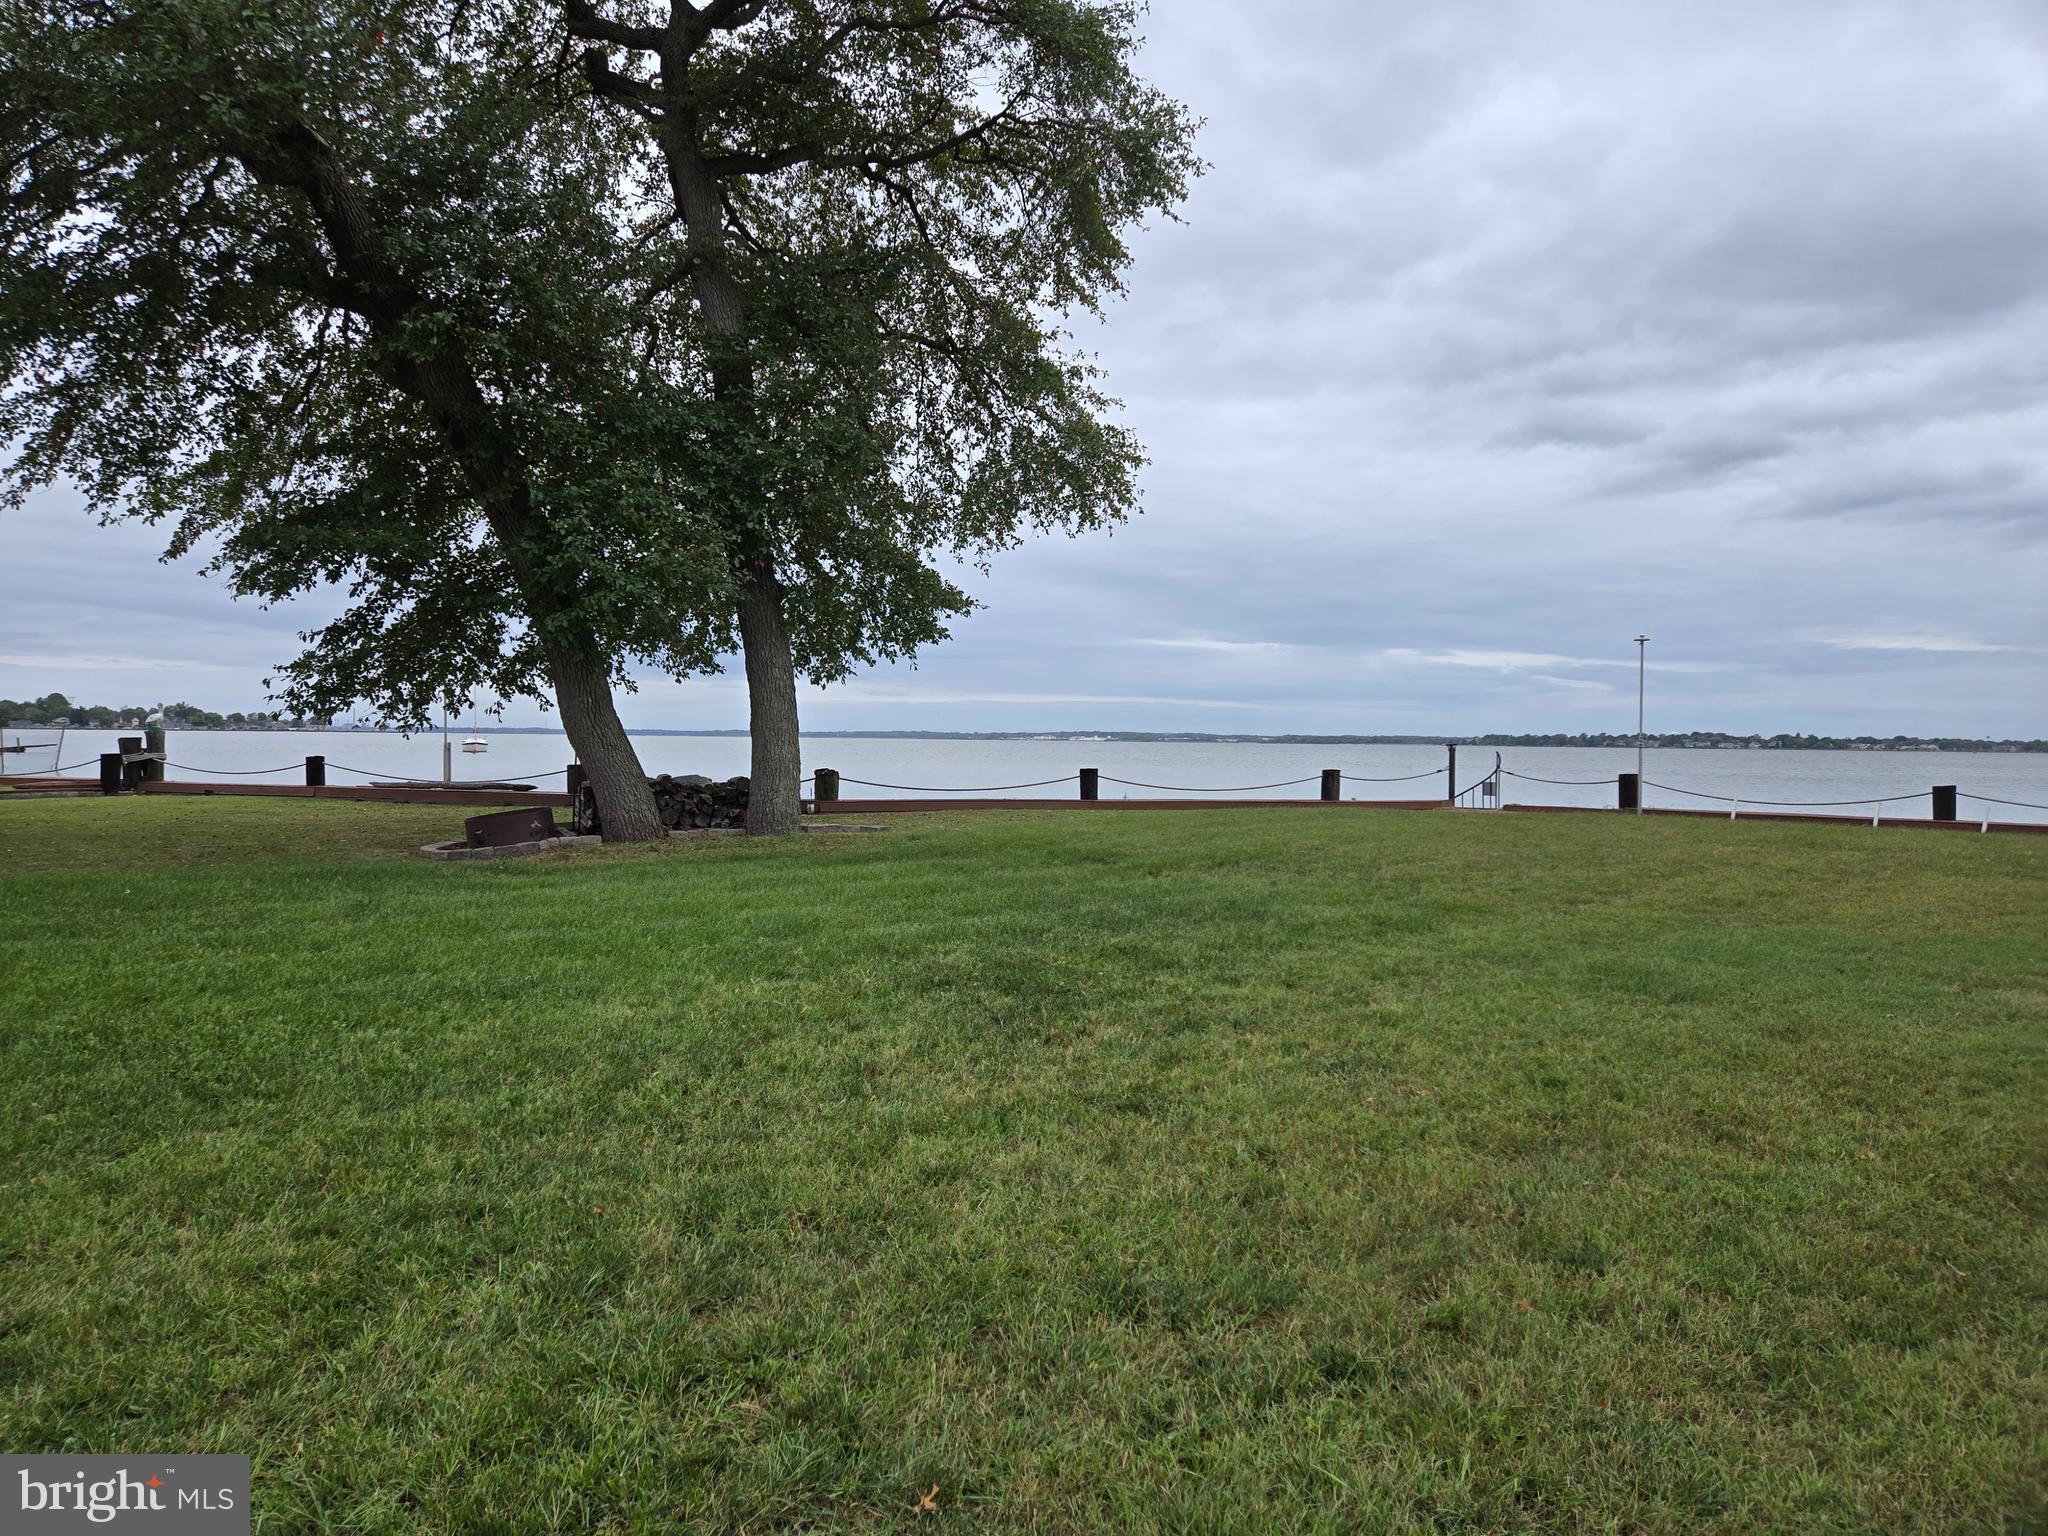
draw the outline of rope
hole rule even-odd
[[[566,767],[537,773],[511,773],[495,775],[486,779],[452,780],[446,781],[446,787],[495,784],[517,779],[542,779],[567,773]],[[397,778],[405,777],[388,770],[366,770],[331,762],[326,765],[329,770],[354,774],[368,778],[390,777]],[[407,784],[422,787],[443,787],[443,780],[407,779]]]
[[[1499,770],[1503,775],[1540,783],[1564,786],[1611,786],[1614,782],[1612,778],[1589,780],[1561,780],[1526,774],[1503,768]]]
[[[236,769],[216,770],[169,762],[164,766],[186,772],[206,774],[212,776],[228,776],[237,774],[262,775],[293,771],[301,768],[303,763],[295,763],[276,768],[258,770]]]
[[[1101,782],[1168,791],[1204,794],[1243,792],[1291,787],[1320,781],[1320,775],[1280,783],[1212,788],[1203,788],[1183,786],[1172,786],[1125,780],[1102,774]]]
[[[1405,782],[1419,779],[1435,777],[1444,770],[1432,768],[1419,773],[1401,776],[1378,777],[1343,774],[1339,777],[1347,782],[1386,783]]]
[[[487,780],[451,781],[456,784],[471,783],[487,783],[513,779],[531,779],[552,777],[567,773],[566,767],[535,773],[510,773],[497,776],[493,779]]]
[[[1825,802],[1796,802],[1774,801],[1688,790],[1644,779],[1643,785],[1698,798],[1707,798],[1756,806],[1799,807],[1829,807],[1879,805],[1896,801],[1906,801],[1925,797],[1930,791],[1925,791],[1886,797],[1861,797],[1854,799]]]
[[[1071,774],[1057,779],[1024,784],[1015,784],[999,786],[957,787],[910,786],[859,780],[842,776],[841,782],[866,787],[874,787],[922,793],[989,793],[998,791],[1044,787],[1069,782],[1079,776]]]
[[[1959,790],[1958,797],[1993,804],[2041,810],[2048,810],[2048,805],[2011,800],[1966,793]]]
[[[78,768],[96,766],[97,759],[88,759],[69,765],[64,765],[51,770],[51,774],[59,774],[71,771]]]
[[[520,787],[519,781],[530,778],[541,778],[547,775],[508,775],[487,779],[451,780],[365,775],[374,778],[382,777],[384,783],[367,787],[392,787],[434,789],[456,789],[468,787],[509,788]],[[365,774],[364,770],[349,769],[351,773]]]

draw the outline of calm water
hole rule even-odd
[[[1326,766],[1371,779],[1427,774],[1408,783],[1345,783],[1347,799],[1441,798],[1445,752],[1438,746],[1300,746],[1245,743],[1126,743],[1058,740],[989,742],[832,738],[804,741],[804,771],[826,766],[854,779],[903,788],[845,784],[847,798],[905,798],[929,788],[988,788],[1070,777],[1082,765],[1101,770],[1103,798],[1170,796],[1314,778]],[[1765,801],[1851,801],[1835,812],[1869,815],[1869,796],[1918,796],[1886,806],[1886,815],[1926,816],[1930,785],[1954,783],[1964,792],[2048,806],[2048,754],[1652,750],[1645,754],[1646,777],[1658,785],[1645,792],[1648,805],[1710,808],[1723,803],[1674,793],[1673,788],[1739,797],[1763,810]],[[172,778],[249,777],[259,782],[300,783],[302,759],[311,752],[326,755],[332,784],[361,783],[372,777],[439,777],[440,737],[357,732],[173,732],[168,747]],[[1529,748],[1499,748],[1504,769],[1536,778],[1506,778],[1504,798],[1512,804],[1611,806],[1616,773],[1634,769],[1633,749]],[[494,734],[486,728],[491,750],[480,756],[455,755],[456,779],[501,778],[549,786],[572,754],[563,736]],[[647,771],[730,776],[748,771],[748,743],[741,737],[635,737]],[[73,731],[64,735],[62,760],[78,778],[94,776],[98,752],[114,750],[119,732]],[[1472,783],[1492,765],[1495,748],[1462,747],[1459,752],[1459,788]],[[1994,819],[2048,823],[2048,809],[1993,806]],[[992,789],[997,794],[1062,798],[1077,792],[1068,781],[1034,789]],[[1314,797],[1318,786],[1308,782],[1262,792],[1269,798]],[[8,732],[7,741],[48,739],[50,732]],[[1959,812],[1973,820],[1986,808],[1965,798]],[[1535,779],[1599,781],[1584,786],[1544,783]],[[1113,778],[1172,788],[1140,788]]]

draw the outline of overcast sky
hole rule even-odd
[[[2037,0],[1899,4],[1573,0],[1458,4],[1167,0],[1148,19],[1147,73],[1207,118],[1200,145],[1211,166],[1184,215],[1139,237],[1129,297],[1089,336],[1151,455],[1143,516],[1114,536],[1026,546],[973,585],[988,605],[924,660],[806,698],[812,728],[1114,727],[1259,732],[1456,732],[1633,728],[1635,633],[1651,634],[1651,727],[2016,736],[2048,735],[2048,13]],[[6,519],[0,693],[259,708],[262,678],[328,610],[320,600],[265,613],[183,567],[156,565],[157,533],[99,526],[56,494]],[[652,684],[622,704],[632,726],[742,726],[745,690],[735,678]]]

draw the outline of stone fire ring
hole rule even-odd
[[[446,862],[462,862],[531,857],[556,852],[566,853],[603,846],[603,839],[596,835],[565,834],[557,837],[506,845],[471,847],[463,839],[422,845],[419,851],[425,857]],[[819,823],[800,823],[799,832],[810,833],[882,832],[886,828],[875,824]],[[744,828],[672,829],[665,835],[669,838],[744,836]]]
[[[595,835],[576,835],[570,834],[540,840],[491,846],[471,847],[462,839],[423,845],[418,851],[427,858],[452,862],[464,862],[529,857],[557,851],[565,852],[601,846],[602,839]]]

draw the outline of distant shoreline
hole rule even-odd
[[[1051,741],[1079,744],[1395,745],[1599,749],[1635,748],[1636,738],[1627,733],[1424,735],[1229,734],[1189,732],[1062,731],[808,730],[801,732],[808,739],[973,741],[994,742]],[[1792,735],[1742,736],[1716,731],[1645,736],[1645,748],[1739,751],[1805,750],[1830,751],[2048,753],[2048,740],[1972,740],[1960,738],[1824,738]],[[168,728],[178,734],[406,735],[402,731],[369,727],[320,727],[277,724],[235,727],[173,725]],[[631,737],[747,738],[746,729],[627,728]],[[68,730],[136,731],[142,727],[44,724],[6,721],[5,731]],[[562,735],[558,726],[485,726],[486,735]],[[419,739],[438,736],[438,729],[410,733]]]

